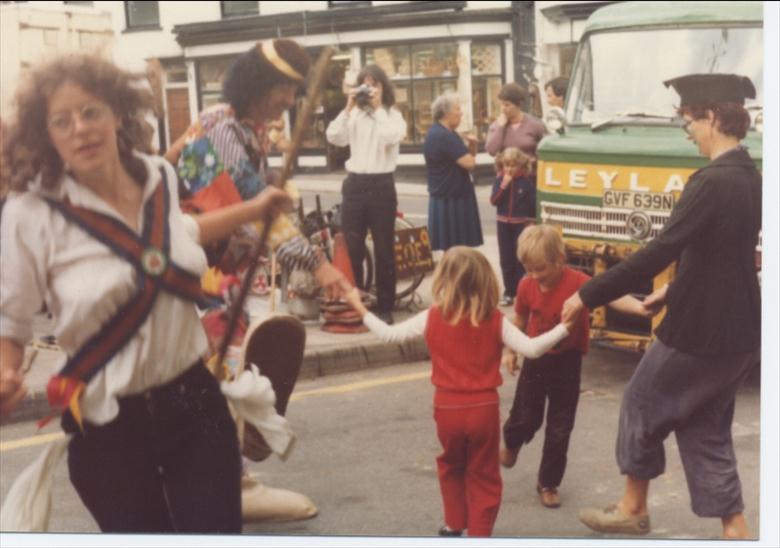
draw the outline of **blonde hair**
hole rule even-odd
[[[468,316],[472,325],[476,326],[489,318],[498,305],[499,295],[498,283],[494,272],[484,255],[474,249],[464,246],[458,246],[448,249],[434,271],[432,290],[434,304],[440,307],[444,317],[453,325],[459,322],[463,316]]]
[[[507,161],[512,161],[521,168],[524,174],[529,174],[531,171],[531,157],[522,152],[518,147],[506,147],[496,159],[496,164],[502,170],[504,165]]]
[[[565,263],[566,255],[564,242],[558,227],[548,224],[531,225],[525,228],[518,239],[517,246],[517,256],[521,263],[524,264],[536,260],[542,260],[548,263],[554,263],[561,266]]]

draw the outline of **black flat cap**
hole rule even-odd
[[[752,99],[756,97],[756,91],[754,85],[748,77],[732,74],[692,74],[671,79],[663,82],[666,87],[672,86],[680,96],[680,106],[686,106],[696,104],[732,102],[743,105],[746,97]]]

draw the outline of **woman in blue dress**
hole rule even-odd
[[[455,131],[463,116],[458,96],[450,91],[435,99],[432,105],[434,123],[427,133],[424,145],[424,155],[426,163],[429,198],[428,226],[433,250],[446,250],[456,245],[479,246],[483,244],[481,227],[474,186],[470,173],[475,168],[476,139],[468,137],[468,148],[463,139]]]

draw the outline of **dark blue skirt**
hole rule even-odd
[[[431,196],[429,200],[428,221],[428,228],[433,250],[445,250],[457,245],[476,247],[484,244],[475,192],[472,188],[468,196],[460,198],[439,198]]]

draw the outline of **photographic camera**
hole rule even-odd
[[[371,97],[373,91],[373,87],[367,84],[361,84],[356,90],[355,95],[355,99],[356,103],[359,108],[364,109],[370,107]]]

